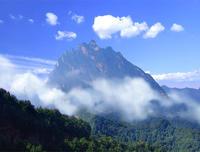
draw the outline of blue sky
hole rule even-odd
[[[14,56],[23,56],[31,58],[39,58],[51,60],[55,60],[65,51],[76,46],[82,42],[87,42],[94,38],[100,46],[112,46],[116,51],[120,51],[131,62],[154,75],[163,74],[171,78],[178,76],[178,78],[184,77],[184,81],[195,75],[196,79],[200,77],[199,72],[200,66],[200,27],[200,0],[192,0],[188,1],[184,0],[111,0],[37,0],[0,0],[0,54],[8,54]],[[109,16],[114,20],[119,20],[121,25],[116,27],[115,31],[112,31],[111,37],[103,38],[98,35],[103,33],[99,27],[104,26],[104,18],[100,18],[96,24],[98,24],[95,32],[94,25],[95,18]],[[120,32],[124,31],[125,19],[129,19],[133,22],[131,26],[134,28],[137,21],[140,25],[145,22],[148,27],[140,31],[136,31],[132,36],[122,36]],[[152,37],[152,32],[148,38],[144,36],[156,23],[160,23],[162,30]],[[182,30],[171,30],[172,25],[176,24],[182,27]],[[108,28],[106,32],[113,30]],[[60,37],[57,35],[60,30]],[[48,17],[51,20],[48,23]],[[50,16],[46,15],[50,12]]]

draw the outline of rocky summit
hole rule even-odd
[[[114,79],[121,79],[126,77],[137,78],[141,78],[145,80],[152,88],[161,94],[165,94],[164,90],[160,87],[158,83],[148,74],[138,67],[130,62],[119,52],[114,51],[111,47],[102,48],[93,40],[88,43],[82,43],[77,47],[73,49],[67,51],[59,58],[54,70],[50,73],[49,80],[50,83],[55,85],[65,91],[67,91],[74,87],[90,87],[90,82],[94,80],[99,78]]]

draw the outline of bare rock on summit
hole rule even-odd
[[[50,74],[49,78],[49,82],[66,91],[74,87],[89,87],[89,82],[98,78],[119,79],[126,77],[137,78],[141,78],[145,80],[153,89],[162,94],[165,94],[164,90],[158,84],[150,75],[146,73],[141,69],[130,62],[124,58],[122,54],[119,52],[114,51],[111,47],[102,48],[96,44],[97,43],[93,40],[88,43],[84,43],[80,44],[77,48],[70,50],[66,51],[58,60],[58,62],[54,69]]]

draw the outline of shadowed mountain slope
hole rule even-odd
[[[93,40],[88,43],[84,43],[80,44],[77,48],[67,51],[59,58],[58,62],[49,77],[49,82],[59,87],[65,91],[67,91],[74,87],[90,87],[90,82],[94,80],[99,78],[114,79],[119,79],[127,77],[136,78],[141,78],[145,80],[152,88],[161,94],[165,94],[164,90],[158,84],[150,75],[146,73],[141,69],[125,59],[120,52],[116,52],[110,47],[102,48],[97,45]]]

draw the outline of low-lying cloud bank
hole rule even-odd
[[[150,116],[156,115],[155,107],[153,101],[157,101],[160,106],[167,108],[171,107],[178,104],[184,104],[187,106],[187,110],[181,112],[178,114],[182,117],[192,119],[200,122],[200,104],[185,97],[180,97],[173,93],[169,94],[172,100],[164,99],[152,89],[145,81],[141,79],[131,78],[126,78],[122,80],[115,80],[99,79],[91,82],[91,88],[75,88],[70,91],[66,93],[61,90],[60,89],[48,86],[47,79],[39,77],[39,76],[30,72],[20,72],[15,70],[15,65],[10,62],[9,60],[4,57],[0,56],[0,72],[0,87],[6,89],[15,95],[20,99],[27,99],[31,101],[35,106],[39,106],[52,108],[56,108],[65,114],[71,115],[75,115],[82,107],[93,113],[99,114],[100,113],[106,114],[115,111],[119,112],[122,117],[129,121],[136,120],[142,120]]]

